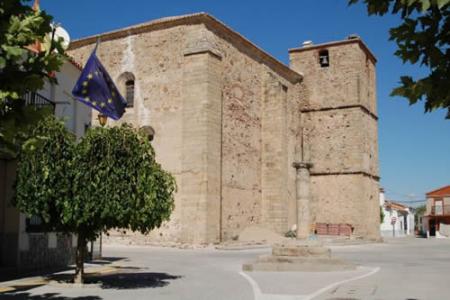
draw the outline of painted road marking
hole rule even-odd
[[[312,293],[304,295],[297,295],[275,294],[263,294],[256,281],[243,271],[240,271],[239,274],[245,278],[250,284],[253,290],[254,294],[254,300],[267,300],[271,299],[276,300],[310,300],[331,289],[343,284],[364,278],[373,275],[381,269],[378,267],[374,268],[364,268],[371,270],[366,273],[358,276],[335,282],[324,287]]]
[[[375,267],[377,268],[372,268],[372,270],[365,274],[364,274],[351,278],[337,282],[331,284],[311,294],[307,295],[307,299],[306,297],[305,300],[309,300],[329,290],[342,284],[365,278],[370,276],[376,273],[380,270],[380,267]]]

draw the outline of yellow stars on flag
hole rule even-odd
[[[82,92],[83,95],[86,95],[87,94],[87,90],[85,89],[83,89]]]
[[[90,81],[93,77],[92,73],[89,73],[87,77]]]
[[[85,87],[89,86],[88,85],[88,81],[83,81],[82,85]]]
[[[110,98],[106,101],[110,104],[113,102],[111,98]]]
[[[90,102],[93,106],[97,106],[99,104],[99,106],[103,108],[104,107],[106,107],[106,103],[103,102],[99,103],[98,102],[94,100],[90,100],[92,99],[90,97],[86,97],[83,99],[87,102]]]

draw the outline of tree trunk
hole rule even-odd
[[[86,246],[86,239],[83,234],[84,233],[78,233],[77,243],[76,256],[76,268],[74,282],[80,284],[84,283],[84,262]]]

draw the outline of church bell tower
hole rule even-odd
[[[379,238],[378,169],[378,148],[375,63],[377,59],[358,36],[352,35],[345,40],[315,45],[310,41],[304,42],[301,48],[290,49],[290,67],[304,76],[307,99],[301,106],[301,116],[305,134],[305,141],[309,147],[312,166],[311,173],[311,202],[312,222],[316,224],[318,232],[326,235],[325,230],[331,231],[340,226],[351,225],[354,235],[375,239]]]

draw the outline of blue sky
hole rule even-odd
[[[388,198],[400,201],[424,199],[424,193],[450,183],[450,121],[444,120],[445,112],[441,111],[425,114],[422,102],[411,107],[405,99],[389,96],[390,91],[395,87],[401,75],[408,74],[419,76],[426,71],[416,66],[405,65],[393,54],[396,48],[394,43],[388,41],[388,29],[400,22],[396,16],[368,17],[364,6],[360,5],[348,7],[346,0],[288,0],[284,1],[252,0],[199,0],[195,1],[179,0],[154,1],[148,0],[85,0],[69,1],[41,0],[41,7],[54,16],[55,20],[68,30],[73,39],[163,17],[203,11],[213,15],[283,62],[288,63],[288,48],[298,47],[305,39],[318,43],[343,39],[350,34],[355,33],[359,35],[374,53],[378,59],[377,70],[377,85],[379,116],[379,140],[381,184],[386,190]]]

